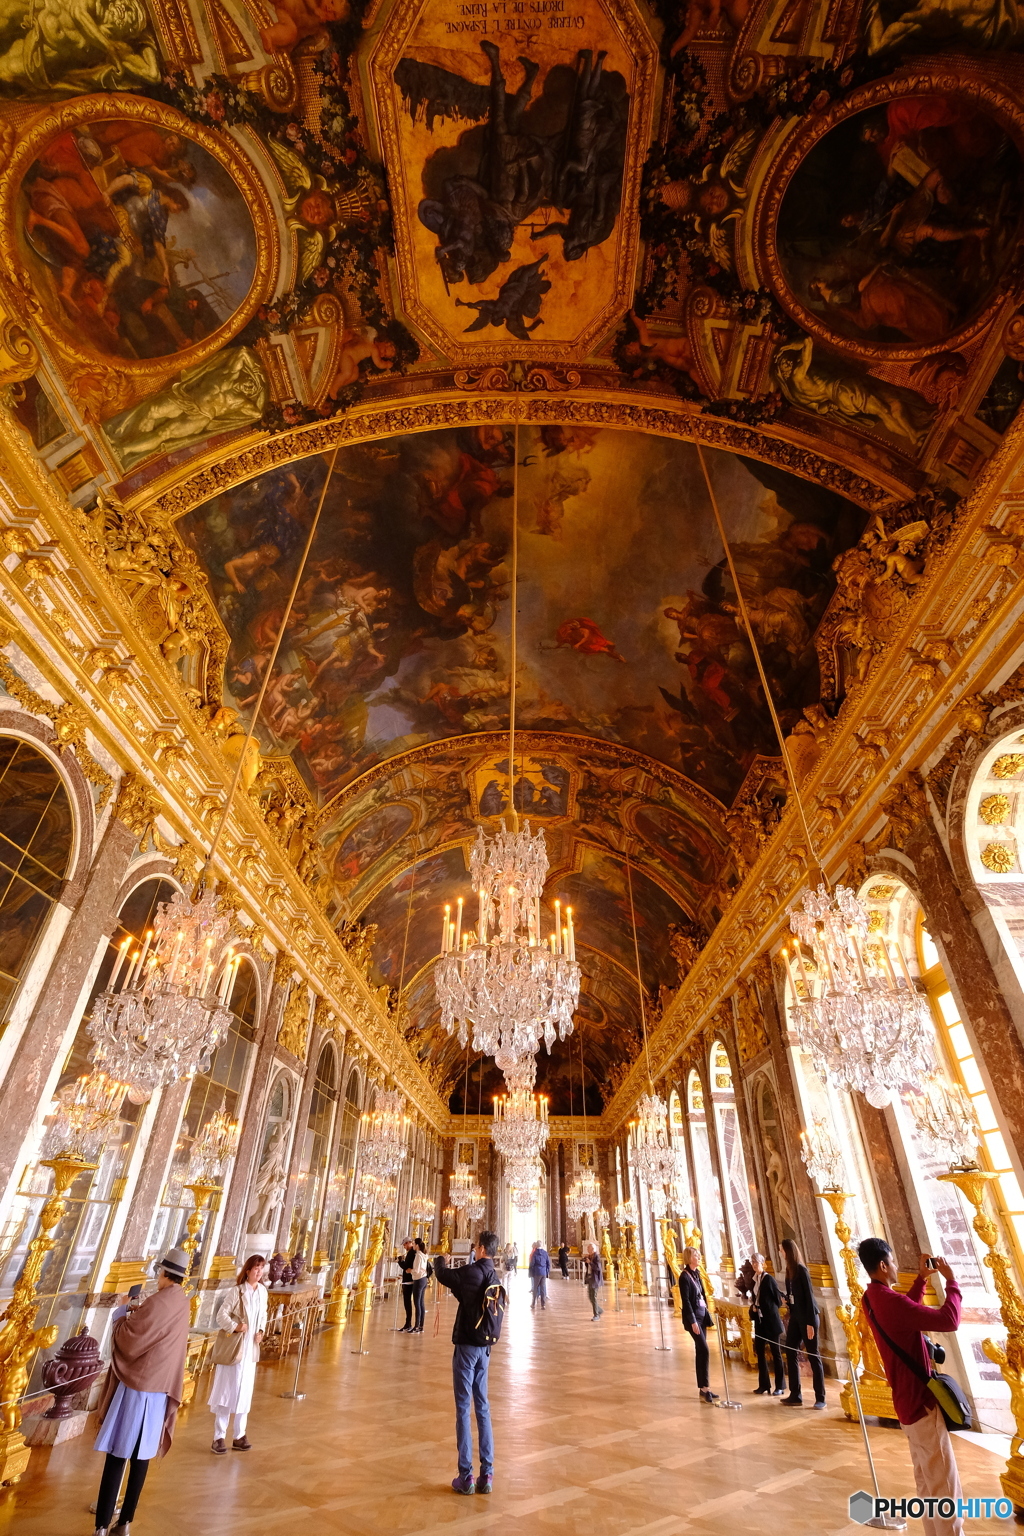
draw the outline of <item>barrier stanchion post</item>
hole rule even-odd
[[[724,1330],[719,1321],[716,1325],[724,1389],[724,1398],[717,1399],[715,1406],[719,1408],[738,1411],[742,1410],[743,1405],[732,1400],[730,1396],[726,1364],[726,1356]]]
[[[861,1403],[856,1368],[851,1361],[851,1379],[868,1462],[871,1474],[876,1500],[881,1498],[878,1480]],[[907,1521],[884,1514],[867,1520],[864,1524],[870,1528],[901,1531],[907,1529]]]
[[[311,1303],[304,1309],[304,1319],[301,1326],[297,1351],[295,1373],[292,1390],[279,1394],[282,1398],[301,1401],[305,1399],[306,1394],[298,1391],[298,1387],[302,1356],[305,1340],[308,1316],[315,1304]]]

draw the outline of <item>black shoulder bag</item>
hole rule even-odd
[[[931,1370],[930,1374],[921,1363],[915,1360],[889,1337],[876,1318],[865,1295],[862,1299],[862,1304],[871,1322],[892,1353],[920,1380],[924,1381],[938,1404],[948,1429],[952,1431],[973,1429],[973,1417],[970,1405],[958,1382],[951,1376]]]

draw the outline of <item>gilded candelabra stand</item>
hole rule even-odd
[[[619,1261],[620,1271],[619,1276],[620,1282],[627,1282],[633,1295],[645,1296],[649,1294],[644,1279],[640,1253],[636,1244],[636,1227],[631,1223],[624,1223],[622,1229],[622,1243],[620,1248]]]
[[[601,1231],[600,1248],[603,1264],[605,1283],[610,1289],[610,1306],[617,1307],[616,1277],[614,1256],[608,1226],[604,1225]]]
[[[346,1242],[334,1271],[330,1300],[325,1313],[325,1321],[339,1326],[342,1332],[347,1324],[350,1288],[346,1283],[346,1277],[362,1239],[366,1213],[361,1207],[352,1211],[350,1219],[345,1223]]]
[[[194,1257],[199,1245],[199,1234],[203,1223],[204,1211],[211,1197],[221,1187],[209,1180],[202,1179],[184,1186],[192,1195],[194,1207],[187,1223],[187,1236],[182,1245],[183,1250],[189,1254],[189,1268],[182,1288],[190,1295],[190,1327],[195,1328],[201,1298],[198,1292],[198,1276],[194,1276],[192,1272]]]
[[[976,1168],[954,1168],[938,1177],[939,1181],[954,1184],[966,1197],[975,1210],[973,1229],[988,1248],[983,1262],[992,1272],[1000,1304],[1002,1319],[1007,1331],[1005,1346],[992,1339],[984,1339],[982,1346],[985,1355],[999,1366],[1010,1393],[1015,1429],[1011,1442],[1011,1453],[1000,1479],[1004,1493],[1013,1503],[1019,1513],[1024,1510],[1024,1301],[1013,1279],[1009,1259],[998,1249],[998,1225],[984,1210],[985,1188],[998,1175]]]
[[[40,1211],[38,1232],[29,1245],[25,1262],[9,1303],[0,1321],[0,1420],[0,1484],[17,1483],[27,1467],[31,1452],[20,1431],[21,1415],[20,1401],[27,1387],[31,1365],[37,1350],[50,1348],[59,1332],[56,1324],[36,1328],[38,1284],[45,1259],[56,1243],[50,1235],[61,1219],[66,1209],[66,1193],[80,1173],[94,1170],[98,1165],[68,1152],[43,1161],[41,1165],[53,1170],[54,1188]]]
[[[661,1232],[663,1254],[672,1279],[670,1294],[672,1312],[679,1316],[680,1310],[678,1283],[681,1270],[681,1259],[672,1223],[668,1217],[656,1218]]]
[[[836,1315],[844,1330],[851,1372],[859,1370],[858,1381],[861,1405],[865,1413],[894,1421],[897,1417],[890,1389],[874,1336],[861,1308],[863,1289],[860,1280],[857,1257],[849,1244],[851,1229],[844,1219],[846,1204],[853,1196],[839,1189],[824,1189],[817,1196],[829,1205],[837,1219],[834,1230],[840,1245],[851,1302],[836,1307]],[[846,1381],[841,1389],[840,1402],[846,1417],[852,1421],[858,1421],[857,1399],[852,1382]]]

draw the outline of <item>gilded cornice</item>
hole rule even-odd
[[[409,392],[400,403],[360,403],[338,417],[268,437],[254,437],[200,455],[159,477],[129,499],[129,505],[145,509],[146,516],[161,521],[175,520],[210,498],[272,468],[333,448],[399,434],[424,432],[440,428],[511,423],[547,425],[568,423],[645,432],[745,454],[778,466],[839,493],[869,509],[878,510],[905,500],[912,492],[909,483],[876,468],[877,479],[866,478],[864,460],[836,447],[834,460],[823,455],[819,442],[788,427],[774,427],[770,433],[701,412],[681,401],[649,401],[615,387],[550,394],[497,393],[475,394],[424,383],[424,399],[416,399],[416,376],[405,381]]]

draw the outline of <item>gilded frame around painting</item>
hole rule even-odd
[[[778,249],[778,225],[784,198],[806,157],[835,127],[868,109],[912,97],[943,95],[968,100],[977,110],[988,114],[1024,155],[1024,111],[1004,87],[982,74],[966,69],[956,74],[931,70],[918,70],[861,87],[819,114],[809,114],[788,139],[761,187],[750,228],[749,240],[759,280],[769,287],[788,314],[811,336],[832,348],[869,361],[888,363],[915,360],[934,354],[936,345],[882,344],[836,332],[801,302],[789,284]],[[981,311],[942,340],[944,349],[957,349],[987,329],[1007,297],[1003,285],[995,281],[990,299]]]
[[[0,202],[4,208],[0,229],[0,284],[9,300],[19,310],[28,300],[33,312],[33,323],[59,355],[86,366],[107,365],[138,379],[164,381],[170,372],[197,366],[215,354],[240,331],[275,288],[281,259],[276,221],[267,188],[236,141],[224,134],[214,134],[168,106],[129,95],[84,96],[42,111],[20,137],[10,159],[0,174]],[[180,353],[143,359],[106,355],[76,343],[63,328],[51,320],[37,295],[34,281],[21,256],[16,228],[21,214],[19,193],[24,177],[45,146],[59,134],[91,121],[125,119],[174,132],[210,155],[229,175],[244,201],[252,223],[255,242],[254,272],[247,296],[220,327]]]

